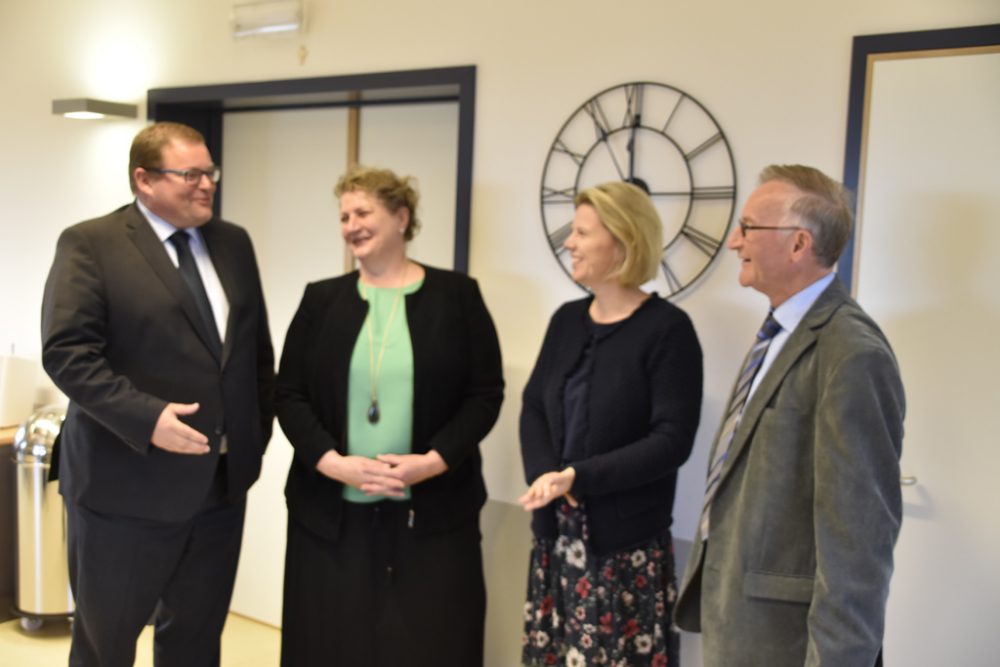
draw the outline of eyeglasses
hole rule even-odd
[[[804,229],[804,227],[795,225],[787,226],[770,226],[749,224],[739,219],[738,223],[742,235],[745,237],[748,231],[753,230],[799,230]]]
[[[221,177],[221,168],[215,167],[209,170],[205,170],[194,168],[184,170],[142,167],[147,171],[165,174],[174,174],[182,177],[185,183],[189,185],[196,185],[200,184],[202,178],[207,176],[212,183],[218,183]]]

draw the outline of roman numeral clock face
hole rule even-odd
[[[541,190],[542,219],[550,247],[567,275],[571,275],[569,254],[562,245],[569,234],[574,211],[573,199],[579,191],[610,180],[628,181],[647,189],[664,225],[664,244],[660,273],[648,286],[664,296],[675,296],[694,284],[724,247],[735,206],[736,189],[735,168],[728,141],[711,114],[697,100],[670,85],[636,81],[616,86],[594,95],[570,116],[553,142],[545,162]]]

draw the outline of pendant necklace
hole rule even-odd
[[[380,419],[380,409],[378,401],[378,383],[391,326],[400,300],[408,267],[403,271],[403,277],[396,291],[387,321],[382,335],[382,339],[377,359],[375,359],[374,344],[371,321],[374,308],[372,303],[368,299],[367,290],[363,282],[361,283],[362,295],[366,301],[369,301],[369,307],[366,319],[366,326],[369,345],[369,359],[371,399],[366,415],[368,422],[375,425]]]

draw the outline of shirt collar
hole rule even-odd
[[[184,231],[197,242],[200,242],[200,236],[195,229],[185,230],[174,226],[153,212],[147,207],[137,198],[135,201],[136,206],[147,220],[161,242],[166,243],[173,234],[178,231]]]
[[[795,329],[816,300],[836,277],[836,272],[831,272],[795,294],[783,303],[773,311],[773,317],[781,325],[783,330],[790,333]]]

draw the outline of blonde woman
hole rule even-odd
[[[685,312],[639,286],[654,276],[662,249],[662,224],[646,192],[628,183],[610,182],[578,193],[571,233],[564,244],[572,259],[572,278],[591,292],[591,296],[565,304],[552,317],[536,364],[524,391],[520,428],[522,456],[529,488],[519,502],[533,513],[533,543],[526,609],[523,659],[524,665],[675,665],[678,659],[678,637],[670,628],[676,586],[670,525],[678,469],[690,454],[699,419],[702,390],[702,354],[694,329]]]

